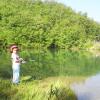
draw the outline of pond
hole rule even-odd
[[[100,100],[100,74],[97,74],[97,75],[87,78],[84,82],[78,83],[74,83],[71,87],[73,91],[74,91],[77,96],[78,100]]]
[[[38,50],[30,49],[32,50],[27,49],[20,52],[20,56],[25,59],[27,63],[21,65],[21,76],[30,76],[35,79],[40,79],[48,77],[61,76],[70,76],[74,77],[75,76],[91,76],[96,74],[100,72],[100,57],[97,57],[86,51],[76,51],[58,50]],[[1,52],[0,55],[0,78],[11,78],[12,74],[11,63],[11,57],[10,59],[11,54],[8,52]]]

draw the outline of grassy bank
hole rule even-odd
[[[35,80],[28,76],[26,77],[22,77],[21,81],[19,85],[14,85],[9,81],[11,80],[2,80],[1,78],[0,83],[0,100],[20,100],[18,99],[23,100],[77,100],[77,99],[75,95],[71,89],[70,88],[71,83],[77,81],[84,79],[83,77],[51,77],[40,80]]]

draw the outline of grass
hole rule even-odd
[[[26,76],[28,77],[23,77],[22,76],[21,81],[19,85],[15,85],[10,82],[11,81],[7,79],[5,80],[1,79],[0,84],[0,100],[77,100],[77,99],[74,93],[70,88],[71,83],[76,82],[74,81],[79,81],[84,79],[84,77],[63,77],[65,76],[61,77],[51,77],[40,80],[35,80],[30,78],[32,77]]]

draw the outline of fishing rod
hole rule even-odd
[[[26,63],[30,61],[30,62],[34,62],[36,60],[32,59],[25,60],[22,58],[20,58],[21,63]]]

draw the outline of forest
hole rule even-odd
[[[0,0],[0,48],[5,48],[9,46],[11,44],[15,43],[22,46],[22,47],[31,48],[57,48],[64,49],[77,48],[81,49],[84,48],[88,48],[92,45],[93,41],[99,41],[100,31],[100,23],[94,21],[93,19],[89,18],[87,14],[85,13],[80,12],[76,13],[72,8],[56,2],[51,2],[47,1],[43,2],[40,0]]]

